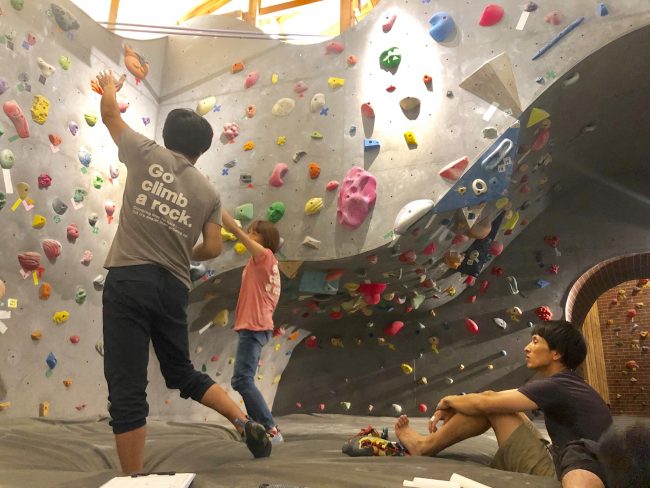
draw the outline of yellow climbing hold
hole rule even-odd
[[[11,407],[11,402],[7,401],[3,402],[0,402],[0,411],[2,411],[6,410]]]
[[[330,88],[334,88],[342,86],[345,84],[345,79],[341,78],[334,77],[330,77],[329,79],[328,77],[328,84]]]
[[[405,374],[412,374],[413,372],[413,368],[408,364],[404,363],[400,365],[402,370]]]
[[[40,229],[44,227],[46,223],[46,218],[41,215],[37,214],[33,216],[32,227],[36,229]]]
[[[39,404],[39,416],[42,417],[48,416],[49,412],[49,402],[43,402]]]
[[[232,233],[228,232],[224,227],[221,227],[221,236],[223,241],[235,241],[237,240],[236,236]]]
[[[274,348],[276,352],[280,350],[281,346],[279,343],[275,345]]]
[[[341,408],[342,406],[345,410],[349,410],[351,407],[351,403],[349,402],[342,402],[344,401],[340,402]]]
[[[244,151],[248,151],[253,150],[255,146],[254,142],[249,140],[243,146]]]
[[[53,316],[53,321],[58,325],[62,324],[68,320],[70,315],[68,311],[64,310],[56,312]]]
[[[41,95],[36,95],[33,100],[31,111],[32,118],[34,122],[40,125],[44,124],[46,122],[49,112],[50,104],[49,100],[45,97]]]
[[[281,375],[279,374],[275,376],[272,381],[272,385],[273,383],[274,385],[279,383],[281,379]]]
[[[323,199],[319,197],[309,199],[305,205],[304,211],[306,215],[314,215],[320,212],[323,207]]]
[[[527,129],[546,119],[550,117],[549,113],[542,109],[536,108],[532,108],[527,125]]]
[[[247,249],[246,249],[245,245],[240,242],[239,242],[235,244],[234,249],[237,254],[241,255],[245,253]]]
[[[277,73],[273,73],[271,77],[271,82],[272,84],[276,84],[279,80],[279,75]]]
[[[503,225],[503,229],[509,231],[513,230],[519,220],[519,212],[515,212]]]
[[[277,138],[277,145],[283,146],[286,142],[286,136],[282,135]]]
[[[500,210],[506,207],[509,203],[509,199],[506,197],[502,197],[496,201],[495,205],[498,210]]]
[[[90,113],[84,113],[84,118],[89,127],[93,127],[95,126],[98,120],[98,119],[97,115]]]
[[[225,327],[228,325],[229,317],[229,311],[226,309],[222,309],[214,316],[212,320],[213,324]]]
[[[360,286],[360,284],[359,283],[347,282],[349,283],[345,283],[343,286],[348,292],[348,293],[352,294],[357,291]]]

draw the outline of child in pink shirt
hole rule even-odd
[[[251,256],[243,271],[234,327],[239,336],[233,375],[231,385],[242,396],[249,417],[265,427],[273,443],[283,442],[282,437],[269,408],[254,381],[262,348],[270,341],[274,327],[273,316],[280,295],[281,285],[278,262],[274,255],[278,250],[280,239],[277,229],[271,222],[254,220],[245,233],[227,212],[222,209],[222,219],[225,228],[236,236],[249,252]]]

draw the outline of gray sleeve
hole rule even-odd
[[[120,142],[118,145],[118,154],[119,160],[125,164],[129,168],[131,164],[142,164],[146,159],[151,151],[159,146],[152,140],[126,126],[122,131],[120,138]]]
[[[221,203],[219,195],[217,194],[215,202],[211,212],[208,217],[207,222],[214,223],[223,226],[222,220],[221,207]]]

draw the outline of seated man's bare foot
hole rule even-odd
[[[408,450],[411,455],[417,456],[428,455],[423,448],[423,441],[425,441],[425,437],[415,432],[410,426],[408,417],[405,415],[401,415],[398,419],[394,427],[396,436],[399,440]]]

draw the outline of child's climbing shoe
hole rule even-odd
[[[342,447],[342,452],[352,457],[369,456],[403,456],[409,453],[399,442],[391,442],[384,438],[373,428],[370,426],[360,431],[356,436],[346,442]]]
[[[271,439],[267,435],[265,428],[260,424],[249,419],[244,426],[244,439],[247,446],[255,458],[269,457],[272,449]]]

